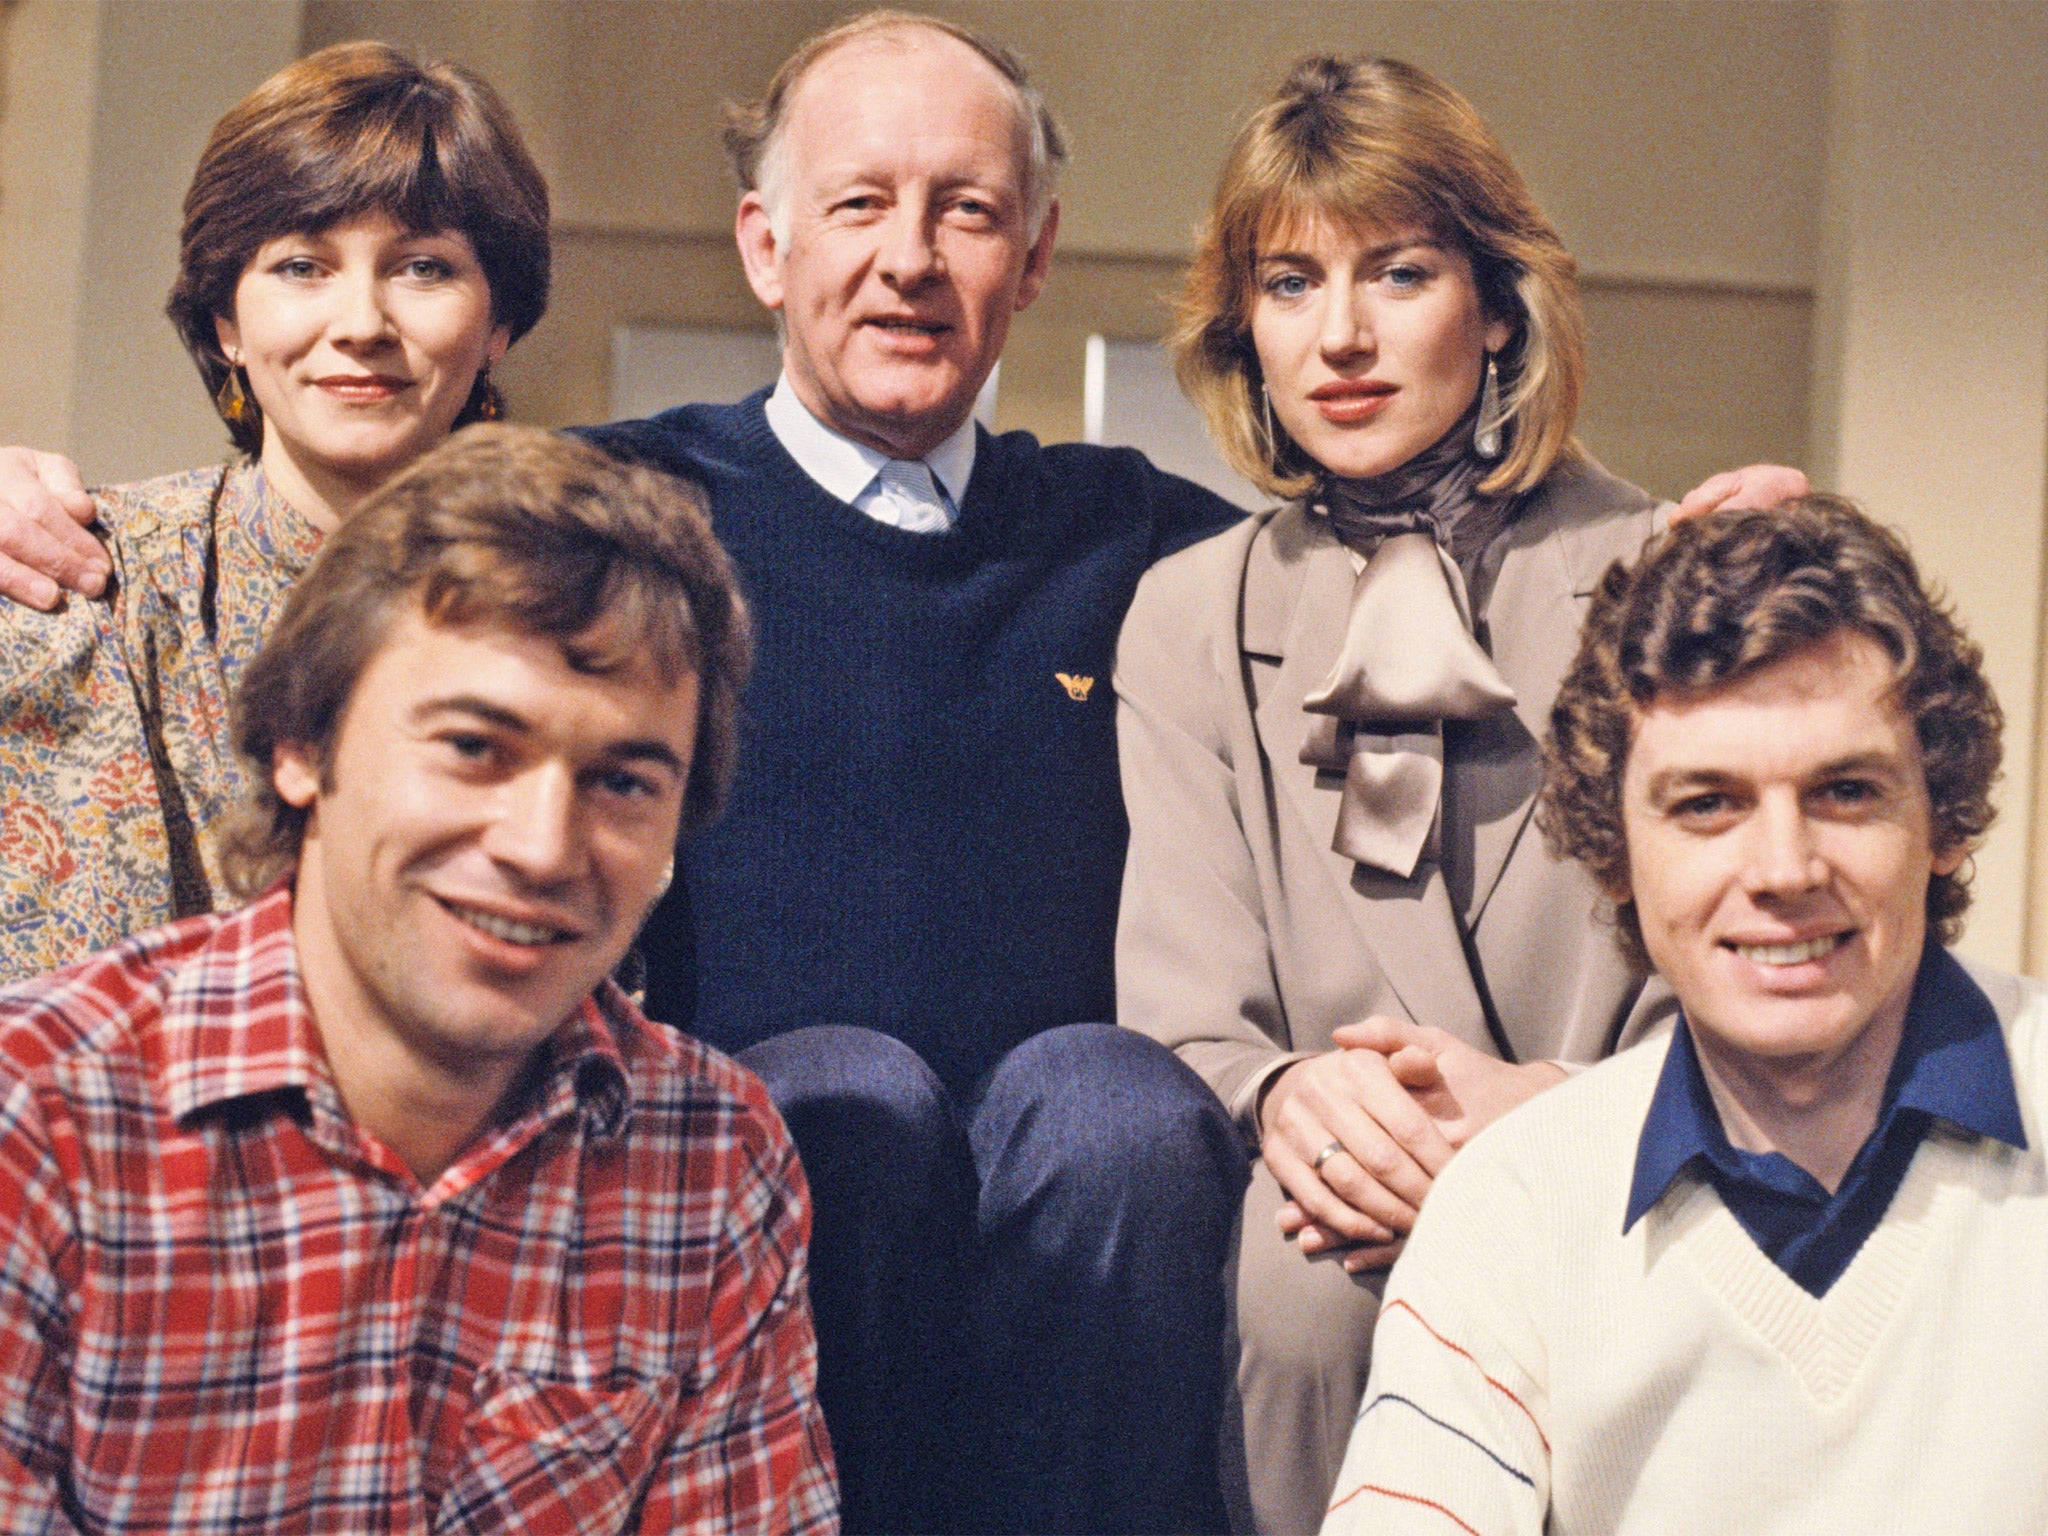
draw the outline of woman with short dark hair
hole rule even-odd
[[[0,983],[48,970],[134,931],[225,902],[218,834],[246,788],[229,736],[229,696],[321,540],[369,493],[464,423],[501,414],[488,371],[545,311],[550,273],[548,190],[503,104],[484,81],[455,65],[418,65],[387,45],[360,41],[323,49],[274,75],[214,126],[187,195],[179,267],[168,310],[240,453],[226,464],[95,492],[99,531],[115,570],[106,597],[47,614],[0,603]]]

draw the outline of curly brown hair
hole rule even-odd
[[[704,825],[721,807],[737,754],[739,699],[750,665],[752,631],[731,563],[713,536],[702,493],[694,486],[653,469],[625,463],[575,439],[529,427],[478,424],[458,432],[379,490],[333,535],[291,593],[281,619],[245,672],[233,706],[233,736],[251,783],[250,804],[224,840],[227,883],[249,896],[296,865],[307,812],[281,799],[272,781],[272,761],[281,743],[309,747],[324,777],[355,685],[401,614],[416,610],[433,624],[494,623],[555,640],[578,671],[604,675],[648,656],[666,682],[693,673],[698,681],[696,735],[683,806],[682,831]]]
[[[1605,574],[1590,606],[1578,655],[1555,700],[1545,746],[1546,776],[1536,816],[1553,853],[1581,861],[1606,892],[1624,892],[1630,883],[1621,787],[1637,717],[1658,697],[1712,691],[1846,628],[1868,635],[1884,649],[1894,668],[1896,701],[1915,726],[1932,810],[1932,844],[1937,854],[1971,850],[1995,816],[1989,793],[2000,771],[2002,712],[1983,673],[1981,650],[1961,629],[1944,601],[1926,587],[1903,540],[1843,498],[1816,493],[1777,510],[1716,513],[1678,525],[1650,544],[1632,569],[1617,561]],[[1929,928],[1944,944],[1955,941],[1969,900],[1967,860],[1952,874],[1933,874],[1925,900]],[[1633,902],[1622,901],[1616,911],[1622,942],[1636,960],[1646,962]]]

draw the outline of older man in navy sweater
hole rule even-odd
[[[590,433],[603,446],[698,478],[756,609],[760,649],[729,812],[700,842],[645,936],[651,1015],[683,1021],[760,1072],[794,1130],[817,1200],[813,1271],[827,1417],[840,1456],[849,1528],[1131,1531],[1199,1528],[1218,1519],[1214,1455],[1223,1322],[1221,1273],[1247,1160],[1219,1103],[1170,1053],[1113,1026],[1112,941],[1125,841],[1108,673],[1119,622],[1150,562],[1233,521],[1233,509],[1136,455],[979,432],[970,413],[1017,313],[1039,292],[1054,242],[1059,132],[1009,53],[938,21],[880,14],[834,29],[797,51],[757,106],[733,112],[727,137],[742,187],[736,234],[751,286],[784,325],[784,371],[774,390],[726,408],[692,407]]]

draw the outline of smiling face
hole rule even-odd
[[[470,241],[458,231],[426,234],[405,230],[379,212],[314,233],[282,236],[262,244],[236,286],[233,315],[217,320],[218,339],[227,358],[245,368],[249,388],[264,415],[261,461],[273,487],[311,520],[330,529],[355,501],[447,436],[481,369],[504,355],[510,330],[493,321],[490,289]]]
[[[1930,876],[1959,867],[1961,850],[1934,850],[1929,796],[1915,730],[1895,702],[1892,667],[1876,640],[1847,628],[1696,698],[1659,698],[1640,714],[1623,774],[1622,805],[1630,887],[1647,953],[1678,994],[1709,1075],[1774,1083],[1788,1103],[1807,1102],[1852,1080],[1881,1085],[1894,1053],[1927,935],[1926,902]]]
[[[1249,324],[1276,422],[1303,452],[1328,471],[1345,478],[1369,478],[1397,469],[1443,437],[1471,405],[1478,393],[1485,354],[1507,345],[1511,327],[1484,314],[1468,257],[1418,229],[1363,230],[1319,220],[1277,229],[1261,245]]]
[[[310,809],[295,882],[294,930],[314,1014],[337,1062],[365,1055],[416,1064],[420,1076],[506,1079],[620,960],[665,883],[675,847],[695,733],[697,682],[692,674],[668,684],[644,653],[620,672],[594,676],[572,669],[557,642],[490,625],[431,625],[413,609],[399,619],[352,689],[325,778],[308,750],[279,747],[272,780],[287,804]]]
[[[852,41],[814,63],[793,92],[780,148],[784,209],[772,210],[757,191],[740,203],[735,231],[750,283],[762,303],[782,314],[785,330],[784,368],[798,397],[814,416],[843,434],[897,457],[923,456],[962,424],[1000,355],[1012,316],[1031,302],[1042,285],[1058,220],[1055,206],[1034,240],[1027,224],[1024,130],[1013,91],[991,65],[958,40],[914,26]]]

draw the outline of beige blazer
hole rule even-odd
[[[1140,585],[1122,632],[1116,669],[1122,777],[1131,830],[1117,941],[1118,1020],[1169,1045],[1214,1088],[1250,1135],[1258,1087],[1287,1060],[1329,1049],[1334,1027],[1380,1012],[1435,1026],[1496,1053],[1443,875],[1427,860],[1410,880],[1359,867],[1331,849],[1342,778],[1299,762],[1313,720],[1300,702],[1330,671],[1345,630],[1355,566],[1324,520],[1295,505],[1256,517],[1156,565]],[[1472,806],[1470,931],[1499,1018],[1517,1059],[1597,1060],[1668,1012],[1666,997],[1623,959],[1589,878],[1550,856],[1531,818],[1549,709],[1575,652],[1587,598],[1610,562],[1637,554],[1658,515],[1649,496],[1588,464],[1555,470],[1511,529],[1485,609],[1482,637],[1518,703],[1486,736],[1494,803]]]

